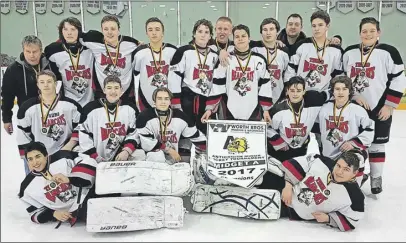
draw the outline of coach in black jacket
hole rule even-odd
[[[49,69],[48,61],[42,53],[42,42],[38,37],[31,35],[24,37],[22,43],[23,51],[13,64],[9,66],[4,74],[1,93],[2,99],[2,118],[6,132],[10,134],[13,132],[12,119],[13,114],[12,110],[16,96],[20,107],[22,103],[30,98],[38,96],[38,91],[36,77],[38,72],[45,69]]]

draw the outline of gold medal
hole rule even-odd
[[[161,64],[162,58],[163,46],[160,47],[159,53],[159,57],[158,61],[156,61],[154,53],[154,51],[149,43],[149,48],[151,52],[151,56],[152,55],[155,68],[155,73],[160,73],[161,71]]]
[[[66,52],[68,52],[71,63],[74,70],[75,76],[77,73],[79,65],[80,57],[80,52],[82,51],[83,47],[83,46],[80,48],[76,54],[74,54],[70,51],[71,50],[65,47],[67,46],[63,45],[63,49],[64,48]],[[75,63],[74,59],[75,57],[76,61]],[[73,78],[77,77],[76,75],[75,77]]]
[[[114,119],[112,122],[110,118],[110,113],[106,104],[105,102],[104,105],[106,113],[109,126],[113,131],[114,129],[115,122],[116,120],[118,115],[119,103],[120,103],[118,100],[114,113]],[[112,130],[109,135],[109,138],[114,139],[116,135]]]
[[[199,75],[199,79],[204,79],[203,78],[201,78],[202,73],[204,74],[204,78],[206,77],[206,75],[202,69],[204,69],[205,63],[206,65],[207,58],[209,51],[210,50],[206,49],[206,52],[204,56],[204,61],[202,62],[200,55],[200,53],[195,45],[194,44],[194,48],[195,48],[199,63],[199,71],[200,71]]]
[[[202,71],[199,73],[199,79],[204,80],[206,77],[206,73]]]
[[[323,48],[322,50],[322,54],[320,57],[319,50],[319,45],[318,47],[317,43],[314,38],[312,38],[314,46],[316,50],[317,56],[320,64],[317,67],[317,71],[321,73],[324,69],[325,68],[321,65],[324,63],[324,57],[327,44],[327,38],[324,42]]]
[[[43,177],[47,180],[48,180],[52,181],[53,177],[51,173],[47,170],[48,171],[42,172],[40,172]]]
[[[108,56],[112,63],[114,68],[116,68],[117,62],[119,57],[119,53],[120,49],[121,39],[120,39],[117,44],[117,47],[115,48],[116,54],[115,58],[113,58],[110,52],[106,42],[104,42],[106,51]],[[121,37],[122,39],[122,36]]]

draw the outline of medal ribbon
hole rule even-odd
[[[219,43],[218,42],[216,38],[216,44],[219,51],[222,50],[226,50],[227,51],[228,46],[229,42],[228,40],[224,49],[220,47]]]
[[[243,76],[244,76],[249,64],[251,57],[252,52],[250,51],[249,55],[248,56],[247,61],[244,68],[243,68],[240,60],[238,56],[236,54],[236,58],[238,62],[239,66],[240,67],[243,74]]]
[[[304,103],[303,101],[299,109],[298,114],[296,117],[296,113],[293,108],[289,100],[288,103],[288,104],[291,111],[292,111],[295,123],[295,125],[298,125],[300,122],[301,115],[303,108],[303,103]]]
[[[364,68],[370,57],[376,45],[376,42],[369,51],[365,61],[363,59],[364,55],[363,54],[363,50],[364,46],[361,42],[361,52],[360,50],[361,56],[361,62],[362,68]]]
[[[269,68],[269,64],[270,66],[275,59],[276,59],[277,55],[278,47],[276,43],[275,48],[275,52],[273,56],[273,57],[270,54],[271,49],[265,46],[265,45],[263,42],[265,49],[266,47],[267,55],[267,63]],[[272,57],[272,59],[270,58]]]
[[[151,54],[153,58],[154,64],[156,71],[156,73],[158,73],[162,70],[160,70],[161,66],[160,66],[162,58],[162,51],[163,47],[161,45],[159,53],[159,58],[158,63],[155,58],[154,52],[151,46],[149,44],[149,48],[151,52]]]
[[[336,105],[334,101],[333,114],[334,122],[337,129],[339,129],[339,125],[341,120],[342,114],[344,110],[349,104],[351,102],[347,101],[347,103],[342,107],[337,120],[336,119]]]
[[[106,113],[108,119],[108,123],[111,129],[115,128],[114,127],[114,124],[118,115],[119,101],[116,106],[116,108],[114,114],[114,119],[112,122],[110,118],[110,113],[106,104],[105,102],[104,105]]]
[[[63,46],[66,52],[68,52],[71,63],[74,69],[74,71],[76,74],[79,66],[80,54],[80,53],[83,48],[82,46],[78,51],[76,55],[72,53],[70,49],[66,48],[66,47],[64,44]],[[73,57],[76,56],[76,62],[75,64]]]
[[[38,73],[41,71],[40,62],[38,65],[38,71],[33,67],[32,67],[36,75],[36,79],[38,77]]]
[[[160,125],[160,134],[162,142],[165,143],[166,141],[166,136],[165,136],[166,134],[169,118],[171,115],[171,111],[167,116],[164,122],[161,121],[160,116],[158,116],[159,123]]]
[[[41,113],[42,127],[46,127],[46,122],[49,115],[49,113],[56,105],[58,99],[59,99],[58,95],[57,94],[50,106],[48,110],[45,115],[44,117],[44,110],[43,106],[45,106],[45,105],[42,98],[41,96],[41,102],[40,109]]]
[[[40,172],[41,175],[47,180],[53,181],[52,180],[52,174],[48,171],[50,170],[48,170],[44,172]]]
[[[116,49],[115,47],[116,55],[115,59],[112,58],[114,57],[112,57],[106,42],[104,42],[106,51],[107,51],[108,56],[111,61],[112,61],[114,69],[116,67],[119,54],[121,40],[119,40]]]
[[[320,58],[319,51],[319,45],[318,47],[317,43],[314,38],[312,38],[314,46],[316,50],[317,55],[321,65],[322,62],[325,54],[325,53],[327,42],[327,38],[325,41],[323,47],[323,49],[321,57]]]
[[[199,63],[200,65],[199,69],[204,68],[204,66],[206,62],[209,51],[207,48],[206,51],[203,64],[202,64],[201,60],[200,53],[195,45],[194,46],[194,47],[196,51],[198,58]]]

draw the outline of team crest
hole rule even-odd
[[[232,142],[228,144],[227,149],[229,152],[236,153],[242,153],[246,152],[248,148],[248,144],[246,138],[235,138]]]
[[[330,129],[327,135],[327,141],[330,141],[334,147],[338,146],[341,141],[342,143],[343,139],[339,130],[337,129]]]
[[[45,193],[46,198],[50,201],[55,202],[56,198],[58,198],[61,202],[66,203],[70,200],[75,198],[77,194],[72,188],[72,185],[68,183],[57,183],[53,181],[50,184],[44,187]]]
[[[315,193],[311,190],[307,188],[303,188],[305,189],[301,189],[300,193],[298,194],[297,198],[300,203],[303,203],[307,205],[305,206],[310,206],[314,201],[314,195]]]
[[[208,77],[204,71],[201,71],[199,74],[199,79],[197,83],[196,87],[200,89],[203,94],[208,94],[210,91],[212,86],[212,82],[209,81]]]
[[[319,72],[315,70],[310,70],[305,79],[309,87],[314,87],[317,85],[315,84],[321,83],[321,77],[320,72]]]
[[[88,87],[89,86],[87,81],[83,78],[82,77],[74,76],[72,82],[73,80],[71,88],[75,90],[80,94],[86,93],[85,92]]]
[[[365,88],[369,87],[369,83],[368,79],[365,74],[365,71],[361,71],[355,78],[353,82],[353,86],[355,90],[355,91],[360,93],[364,91],[365,89]]]
[[[159,73],[154,74],[151,83],[151,85],[157,87],[157,88],[162,87],[167,87],[168,82],[167,80],[167,76],[165,74],[161,73],[157,72]]]
[[[58,141],[64,133],[64,132],[61,126],[57,124],[53,124],[47,127],[43,127],[41,131],[42,133],[48,137],[52,138],[54,141]]]
[[[236,90],[240,95],[241,96],[245,96],[247,92],[249,92],[251,89],[251,87],[247,78],[248,77],[242,76],[244,77],[239,78],[235,86],[234,85],[234,90]]]
[[[121,73],[118,67],[112,64],[108,64],[104,70],[103,73],[108,76],[109,76],[113,75],[118,77],[121,76]]]
[[[116,151],[119,147],[121,143],[121,141],[120,136],[117,136],[114,132],[110,133],[108,139],[106,147],[106,149],[113,151]]]

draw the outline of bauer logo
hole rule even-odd
[[[103,231],[118,230],[122,230],[127,228],[127,225],[115,225],[111,226],[101,226],[100,230]]]

